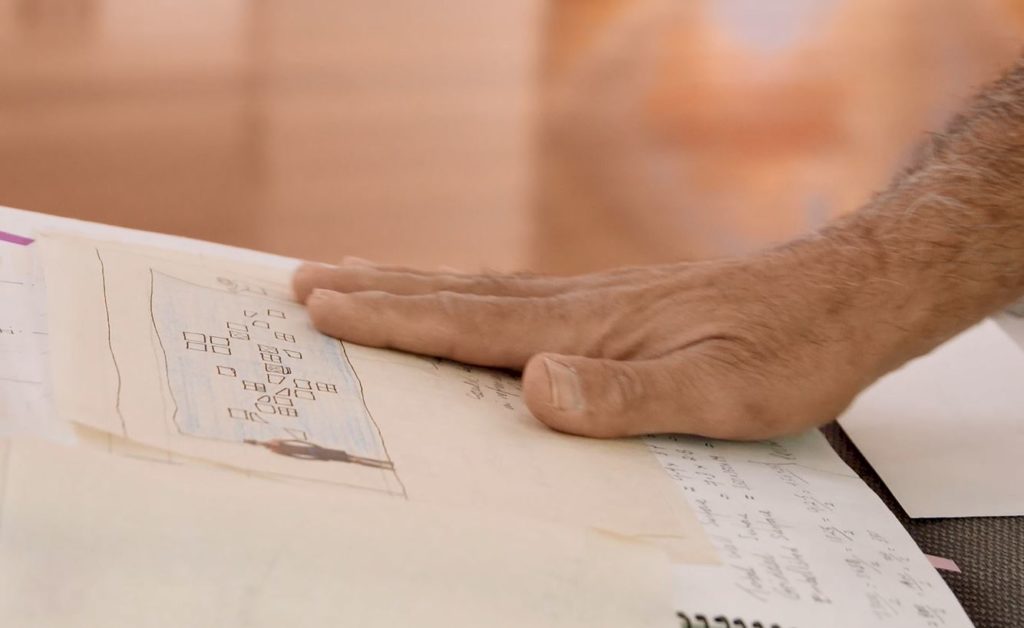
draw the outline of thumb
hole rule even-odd
[[[699,381],[706,377],[694,364],[694,360],[675,356],[655,360],[621,361],[546,353],[532,356],[523,373],[523,392],[526,405],[537,419],[556,430],[577,435],[608,438],[653,433],[674,432],[709,435],[709,410],[708,383]]]

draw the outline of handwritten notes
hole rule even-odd
[[[885,626],[947,628],[971,625],[954,596],[897,520],[871,490],[836,456],[820,433],[814,432],[793,438],[763,443],[729,443],[684,437],[648,438],[648,445],[691,504],[724,564],[717,566],[684,566],[676,570],[676,600],[679,610],[712,618],[719,616],[790,626]]]

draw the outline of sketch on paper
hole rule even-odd
[[[149,316],[154,350],[162,379],[164,412],[177,436],[251,446],[294,460],[357,466],[391,475],[394,479],[366,487],[365,472],[360,486],[403,497],[405,492],[379,428],[365,402],[361,382],[341,342],[313,331],[300,305],[292,301],[283,289],[247,279],[217,276],[184,278],[149,265]],[[131,430],[121,405],[123,373],[119,362],[117,332],[108,328],[108,344],[118,383],[116,410],[126,438]],[[107,270],[102,253],[96,250],[109,320]]]

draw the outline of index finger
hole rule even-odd
[[[307,303],[314,324],[320,331],[344,340],[369,346],[396,349],[492,367],[522,368],[533,354],[547,351],[575,354],[592,352],[593,306],[571,295],[549,298],[494,297],[446,292],[421,295],[396,295],[383,292],[361,292],[345,294],[324,290],[314,290]]]

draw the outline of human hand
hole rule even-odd
[[[471,364],[522,369],[525,404],[537,418],[557,431],[599,437],[675,432],[730,439],[757,439],[791,433],[832,420],[865,385],[905,358],[881,308],[889,299],[869,271],[852,272],[834,248],[815,241],[740,260],[634,268],[569,278],[435,273],[356,262],[337,266],[304,264],[293,278],[297,298],[307,304],[314,325],[324,333],[355,343],[444,357]]]

